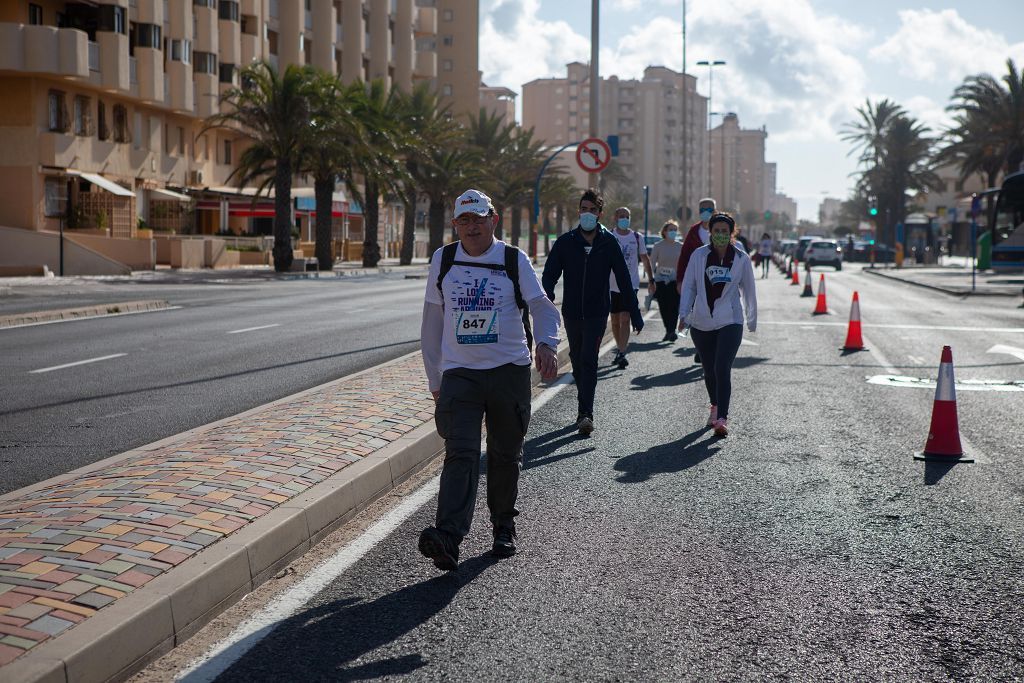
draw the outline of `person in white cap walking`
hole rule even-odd
[[[428,277],[421,330],[422,354],[429,388],[436,401],[435,428],[446,442],[435,525],[421,531],[418,550],[442,570],[454,570],[458,567],[459,545],[470,529],[475,506],[480,466],[481,422],[487,420],[487,498],[493,534],[492,554],[504,558],[516,553],[516,506],[523,445],[531,414],[531,337],[536,333],[535,364],[543,379],[552,379],[556,376],[560,320],[558,309],[549,301],[525,253],[494,238],[498,217],[489,196],[471,188],[456,199],[453,223],[460,240],[434,251]]]

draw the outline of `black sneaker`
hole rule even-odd
[[[617,351],[616,351],[613,357],[612,363],[610,364],[615,365],[619,365],[623,356],[621,352]]]
[[[678,337],[677,333],[673,332],[671,332],[668,336],[668,340],[669,342],[673,342],[677,341]]]
[[[444,571],[455,571],[458,566],[458,549],[445,533],[433,527],[428,527],[420,533],[418,548],[422,555],[433,560],[435,567]]]
[[[593,418],[588,415],[581,415],[578,419],[577,423],[578,433],[584,436],[589,436],[593,431],[594,427]]]
[[[515,543],[516,534],[514,528],[505,526],[495,528],[493,535],[492,556],[504,558],[510,557],[515,554],[517,549]]]
[[[700,354],[695,352],[693,361],[695,364],[699,364],[703,362],[702,361]]]
[[[625,369],[629,364],[626,354],[620,354],[618,357],[617,362],[619,369]]]

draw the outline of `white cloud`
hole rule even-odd
[[[966,76],[986,72],[999,76],[1005,71],[1005,60],[1012,56],[1019,62],[1024,60],[1024,41],[1011,45],[1003,35],[971,25],[954,8],[937,11],[925,9],[899,11],[900,28],[884,42],[869,52],[871,58],[880,62],[897,64],[900,75],[926,82],[946,82],[956,85]]]
[[[945,105],[937,102],[931,98],[923,95],[919,95],[908,98],[900,103],[911,115],[930,128],[932,135],[938,135],[952,123],[952,115],[945,110]]]

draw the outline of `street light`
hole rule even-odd
[[[686,222],[686,209],[689,205],[688,189],[689,175],[689,164],[690,160],[688,134],[688,98],[686,76],[687,61],[686,56],[686,25],[687,1],[682,0],[682,75],[681,82],[682,110],[681,114],[682,136],[682,148],[683,170],[681,196],[682,207],[680,219]]]
[[[708,190],[710,195],[712,181],[710,160],[711,152],[711,142],[710,138],[711,122],[711,115],[713,88],[713,70],[715,66],[723,66],[727,63],[722,60],[701,60],[696,63],[699,66],[707,66],[709,73],[709,84],[708,107],[709,112],[708,119]]]
[[[726,202],[725,198],[726,176],[726,172],[725,168],[726,164],[726,149],[724,125],[724,118],[728,112],[710,112],[710,116],[723,116],[720,134],[721,142],[721,186],[719,189],[718,201],[722,211],[727,210],[729,206]],[[714,195],[709,185],[709,194],[714,197]],[[709,153],[709,178],[710,176],[710,151]],[[711,136],[709,132],[709,150],[710,148],[710,140]]]

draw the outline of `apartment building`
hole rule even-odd
[[[268,230],[273,210],[268,201],[253,202],[253,188],[239,190],[229,179],[245,143],[233,132],[204,130],[204,119],[221,111],[220,95],[239,83],[240,68],[262,58],[281,69],[291,64],[312,64],[349,81],[381,78],[406,90],[424,79],[434,84],[453,107],[473,111],[479,104],[476,0],[7,0],[0,4],[0,165],[0,226],[54,231],[62,220],[67,227],[99,229],[112,237],[134,237],[140,219],[150,226],[180,228],[194,223],[205,233],[227,228],[241,233]],[[297,180],[296,214],[308,217],[313,191]],[[357,209],[338,201],[335,215]]]
[[[647,67],[642,79],[621,79],[616,76],[601,79],[599,105],[598,130],[601,137],[619,135],[619,156],[614,160],[637,194],[644,185],[649,186],[651,207],[661,207],[682,197],[684,164],[689,168],[688,196],[692,205],[707,192],[705,169],[707,99],[696,92],[696,78],[659,66]],[[523,85],[523,126],[534,128],[538,137],[554,148],[589,137],[590,123],[589,99],[590,95],[589,66],[575,61],[567,65],[567,77],[535,80]],[[687,121],[688,155],[683,155],[682,87],[687,87]]]
[[[506,87],[492,87],[482,83],[479,90],[479,107],[491,115],[497,116],[506,124],[516,124],[515,105],[516,92]]]
[[[765,158],[766,129],[741,129],[736,113],[729,113],[724,116],[722,123],[711,130],[709,143],[711,163],[708,168],[711,195],[716,198],[719,208],[744,217],[760,214],[769,209],[769,194],[767,190],[767,175],[769,171]]]

